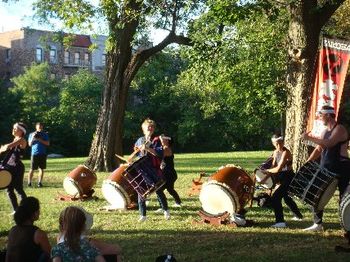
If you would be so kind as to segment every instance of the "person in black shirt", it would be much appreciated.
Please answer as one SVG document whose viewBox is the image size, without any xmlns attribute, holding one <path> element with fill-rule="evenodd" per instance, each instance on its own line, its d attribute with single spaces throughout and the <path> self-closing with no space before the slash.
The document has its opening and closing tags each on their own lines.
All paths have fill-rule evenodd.
<svg viewBox="0 0 350 262">
<path fill-rule="evenodd" d="M 335 111 L 333 107 L 327 106 L 323 106 L 319 112 L 318 112 L 321 119 L 326 128 L 322 133 L 320 138 L 312 137 L 307 133 L 303 134 L 303 139 L 311 141 L 317 144 L 317 146 L 313 151 L 307 161 L 317 160 L 320 157 L 320 164 L 321 168 L 325 168 L 332 172 L 339 174 L 338 188 L 340 193 L 340 200 L 344 196 L 349 182 L 350 176 L 348 173 L 350 169 L 350 161 L 347 150 L 349 137 L 348 133 L 345 127 L 335 121 Z M 322 221 L 323 215 L 323 210 L 318 212 L 314 211 L 314 225 L 303 230 L 307 231 L 323 231 Z"/>
</svg>

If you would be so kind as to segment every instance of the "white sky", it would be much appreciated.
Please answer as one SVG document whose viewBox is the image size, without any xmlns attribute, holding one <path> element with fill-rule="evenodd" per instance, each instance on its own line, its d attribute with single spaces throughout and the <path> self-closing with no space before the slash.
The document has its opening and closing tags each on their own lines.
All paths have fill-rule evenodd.
<svg viewBox="0 0 350 262">
<path fill-rule="evenodd" d="M 32 6 L 34 0 L 9 1 L 9 3 L 5 3 L 0 0 L 0 32 L 15 30 L 19 29 L 23 27 L 30 27 L 35 29 L 50 30 L 52 29 L 47 26 L 41 25 L 34 21 L 31 16 L 34 14 Z M 151 32 L 151 38 L 156 45 L 160 41 L 165 37 L 166 33 L 165 31 L 156 30 Z M 98 0 L 90 0 L 94 2 Z"/>
</svg>

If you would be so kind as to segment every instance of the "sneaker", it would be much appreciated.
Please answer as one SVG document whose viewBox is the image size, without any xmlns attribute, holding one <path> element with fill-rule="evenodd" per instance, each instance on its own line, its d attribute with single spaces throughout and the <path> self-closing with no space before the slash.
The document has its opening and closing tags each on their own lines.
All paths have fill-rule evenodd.
<svg viewBox="0 0 350 262">
<path fill-rule="evenodd" d="M 285 222 L 277 222 L 279 223 L 275 223 L 275 224 L 270 227 L 272 228 L 286 228 L 287 226 Z"/>
<path fill-rule="evenodd" d="M 42 183 L 40 181 L 37 186 L 39 188 L 43 187 Z"/>
<path fill-rule="evenodd" d="M 170 218 L 170 213 L 167 209 L 167 211 L 164 211 L 164 218 L 167 220 L 171 219 Z"/>
<path fill-rule="evenodd" d="M 161 208 L 158 209 L 154 212 L 157 213 L 161 213 L 165 211 Z"/>
<path fill-rule="evenodd" d="M 301 221 L 304 219 L 296 216 L 295 216 L 290 220 L 295 221 Z"/>
<path fill-rule="evenodd" d="M 180 208 L 182 207 L 182 205 L 178 203 L 175 203 L 173 206 L 173 207 Z"/>
<path fill-rule="evenodd" d="M 322 232 L 324 230 L 322 224 L 313 224 L 313 225 L 307 228 L 303 229 L 303 231 L 319 232 Z"/>
<path fill-rule="evenodd" d="M 146 221 L 147 217 L 145 216 L 140 216 L 140 217 L 138 221 L 138 222 L 142 223 L 142 222 Z"/>
<path fill-rule="evenodd" d="M 17 211 L 14 211 L 9 214 L 9 215 L 13 216 L 16 212 Z"/>
</svg>

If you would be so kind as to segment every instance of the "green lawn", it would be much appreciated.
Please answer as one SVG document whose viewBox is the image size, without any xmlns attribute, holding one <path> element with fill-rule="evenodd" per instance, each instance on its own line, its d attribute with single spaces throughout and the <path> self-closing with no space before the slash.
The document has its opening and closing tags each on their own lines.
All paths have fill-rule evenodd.
<svg viewBox="0 0 350 262">
<path fill-rule="evenodd" d="M 228 226 L 213 226 L 193 223 L 194 220 L 199 220 L 198 212 L 201 208 L 198 196 L 189 197 L 188 192 L 191 186 L 192 179 L 199 177 L 200 171 L 212 175 L 221 165 L 232 164 L 241 166 L 250 174 L 261 163 L 266 159 L 270 152 L 261 151 L 253 152 L 208 153 L 198 154 L 176 154 L 175 163 L 179 178 L 176 183 L 176 187 L 183 201 L 183 207 L 179 209 L 170 209 L 172 217 L 169 221 L 164 220 L 163 215 L 154 212 L 159 206 L 154 194 L 152 195 L 147 214 L 148 220 L 141 224 L 137 222 L 139 215 L 137 210 L 121 211 L 106 211 L 102 208 L 108 204 L 101 194 L 101 183 L 110 174 L 99 172 L 95 188 L 97 199 L 83 202 L 65 202 L 55 199 L 60 193 L 65 194 L 62 183 L 68 172 L 84 162 L 85 158 L 49 159 L 43 188 L 24 188 L 27 194 L 39 198 L 41 202 L 41 218 L 36 223 L 40 228 L 48 232 L 51 243 L 54 244 L 58 229 L 58 219 L 60 211 L 68 205 L 81 205 L 94 215 L 94 224 L 91 232 L 92 236 L 106 241 L 119 243 L 123 250 L 123 261 L 154 261 L 157 256 L 167 253 L 171 253 L 180 261 L 349 261 L 350 254 L 339 254 L 334 252 L 334 245 L 345 244 L 339 222 L 337 203 L 338 199 L 338 192 L 327 206 L 324 218 L 326 231 L 322 233 L 306 233 L 300 230 L 312 224 L 312 215 L 308 207 L 298 203 L 305 217 L 304 221 L 300 222 L 291 221 L 292 215 L 287 208 L 284 212 L 289 229 L 270 229 L 269 226 L 274 223 L 274 216 L 272 211 L 258 207 L 254 203 L 253 207 L 248 209 L 247 218 L 253 220 L 256 224 L 252 227 L 232 228 Z M 0 215 L 2 219 L 0 226 L 0 249 L 5 246 L 8 231 L 14 223 L 10 214 L 11 208 L 4 189 L 0 193 Z M 174 204 L 173 199 L 169 197 L 169 207 Z M 24 161 L 28 172 L 29 161 Z M 33 179 L 37 178 L 36 172 Z"/>
</svg>

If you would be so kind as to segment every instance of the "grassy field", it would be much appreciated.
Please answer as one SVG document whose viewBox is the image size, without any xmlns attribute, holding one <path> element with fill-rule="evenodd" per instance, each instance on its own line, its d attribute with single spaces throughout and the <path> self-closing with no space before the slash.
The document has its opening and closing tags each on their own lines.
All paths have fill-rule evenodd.
<svg viewBox="0 0 350 262">
<path fill-rule="evenodd" d="M 198 211 L 202 208 L 198 196 L 187 196 L 193 179 L 199 177 L 200 171 L 212 175 L 221 165 L 232 164 L 241 166 L 250 174 L 261 163 L 265 160 L 270 152 L 238 152 L 194 154 L 178 154 L 174 160 L 179 177 L 175 185 L 183 201 L 183 208 L 171 208 L 171 221 L 164 220 L 163 215 L 153 212 L 160 207 L 153 194 L 147 212 L 148 220 L 141 224 L 137 222 L 139 215 L 137 210 L 119 211 L 106 211 L 102 208 L 108 204 L 102 195 L 101 190 L 102 181 L 110 174 L 97 172 L 98 180 L 95 188 L 97 199 L 89 201 L 67 202 L 56 200 L 59 193 L 65 194 L 62 183 L 68 172 L 84 162 L 85 158 L 49 159 L 43 188 L 25 188 L 27 195 L 39 198 L 41 202 L 41 218 L 36 223 L 40 228 L 48 232 L 51 243 L 55 245 L 55 239 L 58 232 L 58 219 L 60 211 L 68 205 L 81 205 L 94 215 L 94 224 L 91 231 L 93 237 L 107 241 L 117 243 L 123 248 L 123 261 L 154 261 L 157 256 L 171 252 L 180 261 L 286 261 L 348 261 L 350 255 L 345 253 L 334 253 L 334 245 L 345 244 L 339 222 L 337 203 L 338 199 L 338 192 L 327 206 L 324 218 L 326 230 L 322 233 L 304 233 L 302 229 L 312 224 L 312 215 L 308 207 L 298 202 L 305 217 L 303 221 L 295 222 L 291 220 L 292 214 L 285 208 L 285 217 L 288 225 L 288 229 L 272 229 L 268 227 L 274 223 L 273 211 L 258 207 L 255 202 L 253 207 L 248 209 L 247 219 L 252 219 L 256 224 L 252 227 L 246 227 L 234 228 L 224 225 L 217 227 L 210 225 L 193 223 L 194 220 L 199 220 Z M 4 189 L 0 193 L 0 214 L 2 222 L 0 224 L 0 248 L 5 247 L 7 233 L 14 223 L 10 214 L 11 208 Z M 174 203 L 173 199 L 168 197 L 170 208 Z M 27 172 L 30 163 L 24 160 Z M 37 172 L 33 178 L 37 179 Z"/>
</svg>

